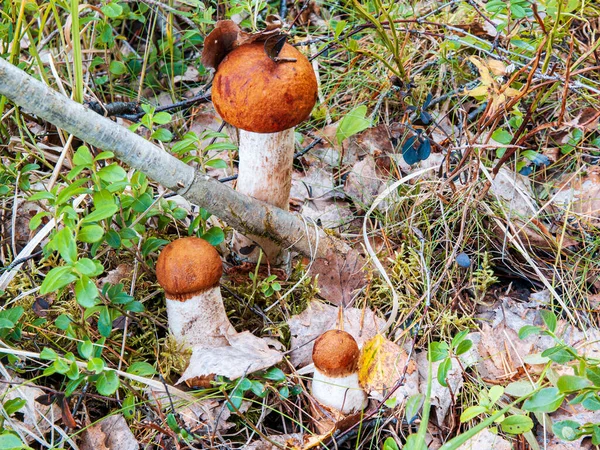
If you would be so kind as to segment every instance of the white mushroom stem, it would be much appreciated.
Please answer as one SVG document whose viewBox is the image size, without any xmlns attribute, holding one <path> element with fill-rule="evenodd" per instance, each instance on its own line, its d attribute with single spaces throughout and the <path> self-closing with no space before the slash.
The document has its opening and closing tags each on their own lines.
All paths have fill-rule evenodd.
<svg viewBox="0 0 600 450">
<path fill-rule="evenodd" d="M 291 188 L 294 150 L 294 127 L 281 132 L 273 133 L 257 133 L 239 130 L 239 169 L 236 190 L 252 197 L 270 204 L 287 211 L 289 207 L 289 196 Z M 242 258 L 250 262 L 257 262 L 260 250 L 265 254 L 261 262 L 279 265 L 287 259 L 287 252 L 282 250 L 280 246 L 265 237 L 251 235 L 245 236 L 235 232 L 233 242 L 233 249 Z"/>
<path fill-rule="evenodd" d="M 195 295 L 186 300 L 182 301 L 167 298 L 166 300 L 169 328 L 176 341 L 187 346 L 199 346 L 208 348 L 229 346 L 227 337 L 237 333 L 229 321 L 223 303 L 219 287 L 217 286 Z"/>
<path fill-rule="evenodd" d="M 340 411 L 344 414 L 349 414 L 364 409 L 367 403 L 367 393 L 359 386 L 358 371 L 345 376 L 335 377 L 326 375 L 315 368 L 312 384 L 312 393 L 314 398 L 320 403 L 324 405 Z"/>
</svg>

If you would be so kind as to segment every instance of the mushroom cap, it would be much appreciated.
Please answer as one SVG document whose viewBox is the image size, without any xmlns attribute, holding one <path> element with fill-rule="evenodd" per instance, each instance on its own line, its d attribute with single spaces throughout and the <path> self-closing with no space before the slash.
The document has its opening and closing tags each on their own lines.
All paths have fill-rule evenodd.
<svg viewBox="0 0 600 450">
<path fill-rule="evenodd" d="M 345 377 L 357 370 L 360 353 L 358 346 L 353 336 L 346 332 L 341 330 L 329 330 L 316 339 L 313 349 L 312 356 L 314 365 L 317 370 L 329 377 Z"/>
<path fill-rule="evenodd" d="M 222 261 L 216 249 L 205 240 L 197 237 L 184 237 L 169 243 L 161 252 L 156 263 L 156 275 L 159 283 L 164 290 L 167 298 L 175 300 L 185 301 L 200 293 L 218 285 L 222 272 Z"/>
<path fill-rule="evenodd" d="M 224 120 L 238 128 L 257 133 L 275 133 L 294 127 L 309 116 L 316 102 L 317 96 L 317 81 L 311 64 L 305 56 L 292 46 L 286 43 L 279 54 L 279 58 L 295 58 L 296 62 L 275 62 L 268 57 L 265 51 L 263 41 L 242 45 L 228 54 L 218 67 L 213 81 L 212 100 L 217 111 Z"/>
</svg>

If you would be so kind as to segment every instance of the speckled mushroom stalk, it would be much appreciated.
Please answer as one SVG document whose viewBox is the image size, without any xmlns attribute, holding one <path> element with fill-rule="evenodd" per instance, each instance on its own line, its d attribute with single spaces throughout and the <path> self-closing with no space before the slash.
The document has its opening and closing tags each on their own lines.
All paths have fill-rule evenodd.
<svg viewBox="0 0 600 450">
<path fill-rule="evenodd" d="M 291 185 L 294 148 L 294 127 L 309 116 L 317 97 L 317 81 L 311 65 L 307 58 L 289 44 L 284 45 L 276 61 L 266 55 L 264 42 L 256 42 L 239 46 L 228 54 L 218 66 L 213 83 L 212 92 L 213 104 L 223 119 L 239 129 L 239 171 L 236 190 L 283 209 L 288 210 Z M 266 255 L 262 262 L 277 264 L 285 260 L 285 254 L 278 245 L 264 237 L 236 235 L 234 239 L 233 248 L 245 260 L 256 262 L 261 248 Z"/>
<path fill-rule="evenodd" d="M 195 237 L 187 237 L 178 239 L 170 243 L 161 251 L 156 266 L 156 273 L 158 281 L 165 291 L 169 328 L 176 341 L 186 346 L 219 347 L 229 345 L 226 336 L 237 334 L 227 317 L 220 291 L 219 283 L 222 272 L 222 262 L 218 253 L 213 246 L 203 239 Z"/>
<path fill-rule="evenodd" d="M 358 369 L 358 363 L 360 352 L 356 341 L 349 333 L 339 330 L 329 330 L 321 335 L 315 342 L 312 355 L 315 368 L 312 384 L 312 395 L 319 403 L 339 411 L 345 414 L 350 414 L 364 409 L 367 404 L 367 393 L 359 386 Z"/>
</svg>

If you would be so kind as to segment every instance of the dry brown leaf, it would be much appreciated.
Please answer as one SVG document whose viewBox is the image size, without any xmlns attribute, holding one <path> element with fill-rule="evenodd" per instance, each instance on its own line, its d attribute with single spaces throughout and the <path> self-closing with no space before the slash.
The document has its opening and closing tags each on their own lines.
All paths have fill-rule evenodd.
<svg viewBox="0 0 600 450">
<path fill-rule="evenodd" d="M 316 200 L 307 202 L 301 207 L 301 212 L 304 217 L 314 220 L 318 225 L 324 229 L 333 229 L 337 232 L 344 232 L 350 227 L 355 216 L 350 208 L 350 204 L 342 201 L 328 200 Z"/>
<path fill-rule="evenodd" d="M 239 46 L 259 41 L 263 41 L 276 34 L 281 34 L 280 29 L 283 23 L 279 17 L 275 15 L 268 15 L 265 20 L 266 24 L 265 30 L 250 34 L 242 31 L 234 21 L 230 20 L 225 20 L 217 21 L 214 29 L 209 33 L 205 39 L 205 44 L 202 55 L 202 64 L 207 68 L 216 70 L 221 61 L 225 58 L 226 55 Z"/>
<path fill-rule="evenodd" d="M 498 435 L 491 432 L 486 428 L 457 448 L 457 450 L 480 450 L 484 449 L 489 450 L 510 450 L 514 447 L 509 442 Z"/>
<path fill-rule="evenodd" d="M 241 30 L 237 24 L 231 20 L 222 20 L 217 22 L 214 29 L 206 36 L 201 61 L 204 66 L 209 69 L 216 69 L 225 56 L 235 48 L 238 41 Z"/>
<path fill-rule="evenodd" d="M 373 202 L 375 198 L 384 188 L 385 184 L 377 172 L 375 160 L 370 154 L 354 165 L 346 179 L 344 190 L 349 197 L 353 199 L 356 207 L 360 210 L 366 210 Z"/>
<path fill-rule="evenodd" d="M 359 381 L 361 386 L 365 391 L 370 393 L 374 391 L 383 396 L 395 385 L 402 376 L 405 371 L 409 375 L 416 371 L 416 366 L 413 360 L 408 361 L 408 354 L 401 347 L 385 338 L 380 333 L 364 344 L 359 361 Z"/>
<path fill-rule="evenodd" d="M 324 332 L 338 327 L 338 308 L 313 300 L 304 312 L 289 319 L 288 323 L 291 336 L 291 351 L 290 355 L 291 363 L 296 367 L 304 367 L 312 362 L 312 350 L 314 340 Z M 356 339 L 359 349 L 367 341 L 375 336 L 385 323 L 383 319 L 379 318 L 370 309 L 346 308 L 344 312 L 344 324 L 343 329 Z"/>
<path fill-rule="evenodd" d="M 453 403 L 453 398 L 457 398 L 460 394 L 464 383 L 462 369 L 458 361 L 452 358 L 452 366 L 447 374 L 447 380 L 450 390 L 439 383 L 436 376 L 433 378 L 431 392 L 431 405 L 434 407 L 435 415 L 438 424 L 442 425 Z M 429 364 L 427 357 L 427 352 L 424 351 L 417 354 L 416 361 L 420 378 L 420 392 L 424 393 L 427 392 L 427 383 Z M 436 374 L 442 361 L 432 363 L 432 368 L 433 374 Z"/>
<path fill-rule="evenodd" d="M 306 173 L 302 173 L 294 172 L 292 179 L 292 187 L 290 193 L 290 197 L 301 201 L 317 199 L 325 200 L 334 198 L 343 199 L 344 197 L 343 193 L 336 190 L 331 170 L 326 170 L 320 167 L 312 165 Z"/>
<path fill-rule="evenodd" d="M 336 305 L 349 305 L 355 291 L 366 284 L 366 280 L 363 268 L 365 264 L 364 259 L 356 250 L 352 249 L 345 255 L 341 255 L 336 252 L 330 251 L 326 257 L 316 259 L 312 265 L 310 271 L 312 275 L 319 275 L 318 282 L 321 297 Z"/>
<path fill-rule="evenodd" d="M 241 333 L 226 336 L 230 345 L 225 347 L 211 348 L 205 348 L 198 346 L 192 347 L 192 354 L 189 365 L 176 384 L 179 384 L 191 379 L 204 377 L 212 375 L 221 375 L 233 380 L 246 375 L 272 366 L 281 361 L 282 353 L 269 347 L 269 342 L 265 339 L 259 338 L 246 331 Z"/>
<path fill-rule="evenodd" d="M 0 383 L 0 397 L 3 402 L 18 398 L 25 400 L 25 404 L 19 411 L 20 414 L 12 417 L 5 425 L 9 425 L 13 421 L 29 431 L 31 435 L 42 435 L 48 432 L 51 428 L 53 423 L 61 420 L 61 410 L 54 402 L 48 406 L 35 400 L 46 392 L 33 385 L 19 383 L 26 383 L 26 381 L 17 377 L 12 377 L 6 374 L 1 374 L 6 383 Z"/>
<path fill-rule="evenodd" d="M 126 421 L 122 415 L 113 415 L 92 426 L 88 427 L 82 434 L 82 440 L 79 448 L 82 450 L 139 450 L 139 444 L 135 437 L 129 428 Z"/>
<path fill-rule="evenodd" d="M 559 187 L 558 192 L 554 198 L 553 203 L 554 206 L 566 212 L 568 210 L 572 213 L 576 213 L 582 221 L 594 226 L 600 225 L 600 168 L 592 165 L 584 176 L 577 177 L 569 182 L 568 180 L 572 178 L 572 174 L 567 174 L 563 176 L 563 184 Z"/>
</svg>

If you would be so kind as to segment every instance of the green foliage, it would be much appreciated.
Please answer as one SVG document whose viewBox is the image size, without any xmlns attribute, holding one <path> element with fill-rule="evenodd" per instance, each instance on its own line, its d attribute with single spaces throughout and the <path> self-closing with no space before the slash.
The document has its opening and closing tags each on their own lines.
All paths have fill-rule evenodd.
<svg viewBox="0 0 600 450">
<path fill-rule="evenodd" d="M 303 391 L 299 386 L 291 385 L 287 380 L 285 373 L 279 368 L 273 367 L 261 373 L 255 374 L 257 379 L 242 378 L 236 381 L 234 387 L 227 396 L 228 400 L 226 404 L 230 411 L 235 412 L 240 408 L 242 401 L 252 399 L 247 395 L 251 394 L 259 399 L 263 399 L 271 392 L 275 393 L 282 399 L 287 399 L 291 396 L 299 395 Z M 222 388 L 226 389 L 228 384 L 224 384 Z"/>
<path fill-rule="evenodd" d="M 346 139 L 366 129 L 371 126 L 370 120 L 365 117 L 368 108 L 364 105 L 360 105 L 344 115 L 336 131 L 336 138 L 339 145 Z"/>
<path fill-rule="evenodd" d="M 446 380 L 448 373 L 452 367 L 452 358 L 463 354 L 470 350 L 473 344 L 467 337 L 469 330 L 463 330 L 455 335 L 450 345 L 445 342 L 431 342 L 429 346 L 428 359 L 432 362 L 442 361 L 441 362 L 438 368 L 437 377 L 438 382 L 444 387 L 448 387 Z"/>
</svg>

